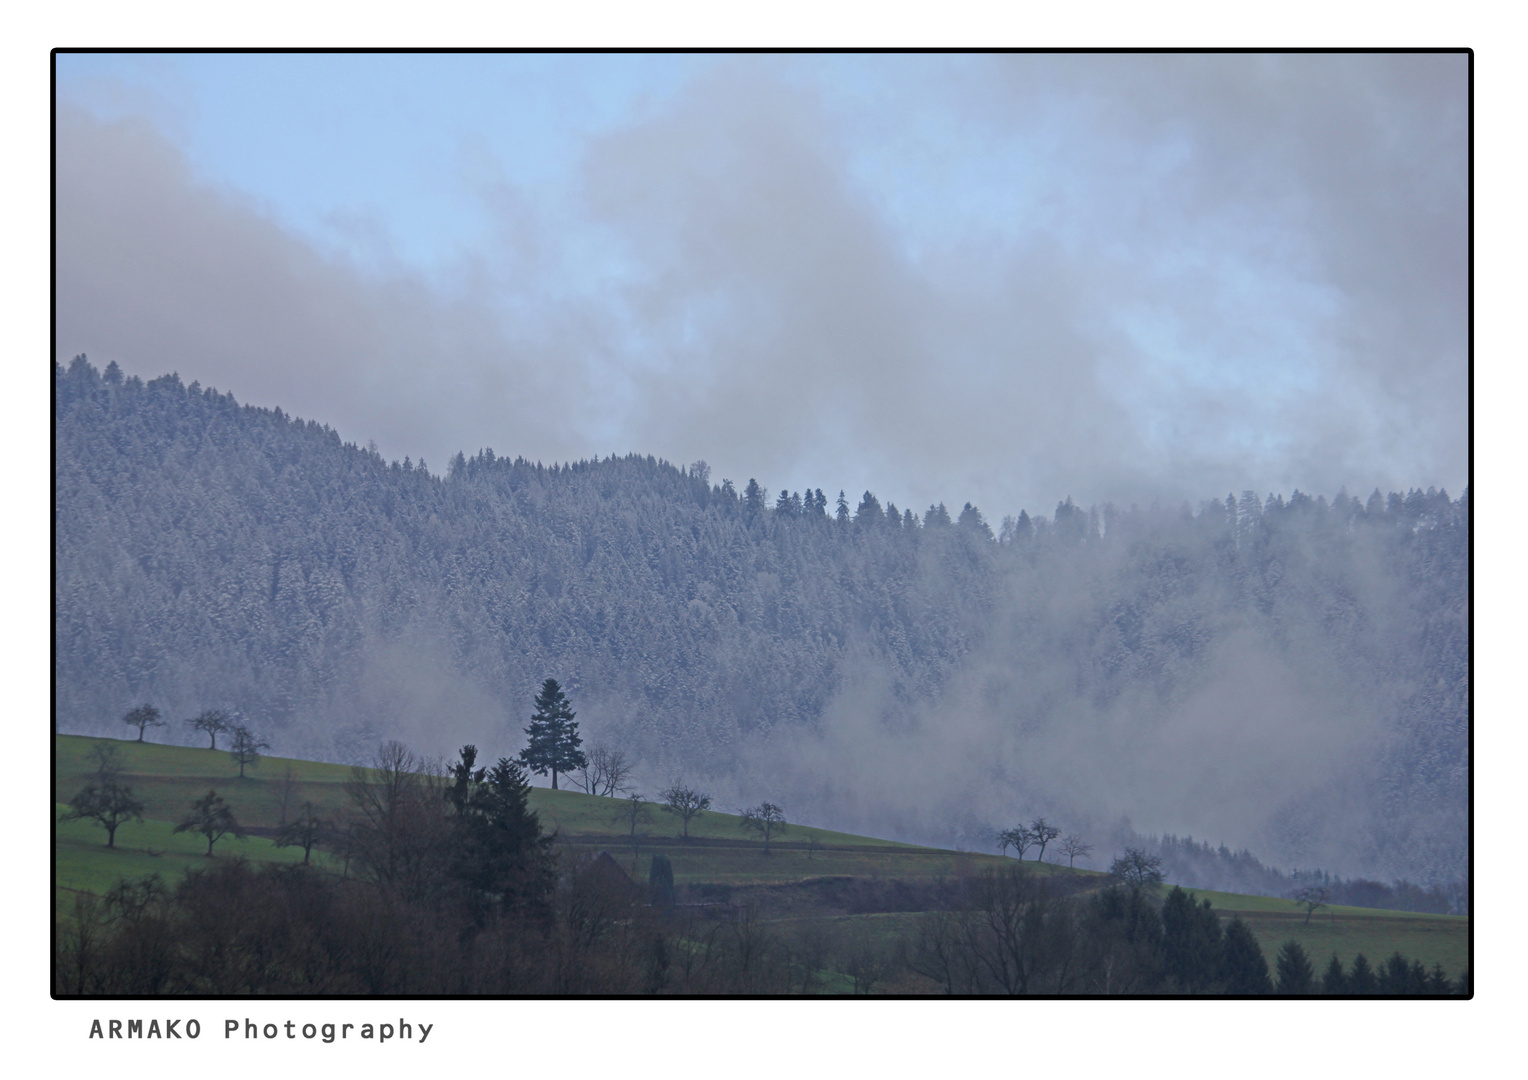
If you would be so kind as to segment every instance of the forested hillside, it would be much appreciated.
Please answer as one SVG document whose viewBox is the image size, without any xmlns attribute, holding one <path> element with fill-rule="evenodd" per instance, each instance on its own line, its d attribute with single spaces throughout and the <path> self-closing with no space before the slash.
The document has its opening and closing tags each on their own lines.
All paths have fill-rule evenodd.
<svg viewBox="0 0 1528 1080">
<path fill-rule="evenodd" d="M 1335 499 L 1244 493 L 1190 507 L 1073 507 L 1003 519 L 995 534 L 976 509 L 915 513 L 861 498 L 771 492 L 639 455 L 548 467 L 483 451 L 438 471 L 342 442 L 334 430 L 166 376 L 146 383 L 78 360 L 55 371 L 55 686 L 59 732 L 112 733 L 129 707 L 152 701 L 173 721 L 166 739 L 193 742 L 183 719 L 212 706 L 238 711 L 279 753 L 361 759 L 389 736 L 442 755 L 471 740 L 491 755 L 518 751 L 536 686 L 553 675 L 571 695 L 587 741 L 622 746 L 653 782 L 684 775 L 738 801 L 774 796 L 799 820 L 916 840 L 984 843 L 983 830 L 1041 812 L 1105 838 L 1110 828 L 1182 832 L 1253 849 L 1272 863 L 1433 882 L 1464 876 L 1467 836 L 1469 500 L 1434 491 Z"/>
</svg>

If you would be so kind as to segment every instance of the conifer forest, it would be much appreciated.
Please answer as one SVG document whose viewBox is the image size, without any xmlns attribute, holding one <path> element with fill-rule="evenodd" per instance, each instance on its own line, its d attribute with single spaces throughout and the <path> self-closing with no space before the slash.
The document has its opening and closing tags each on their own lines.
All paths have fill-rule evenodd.
<svg viewBox="0 0 1528 1080">
<path fill-rule="evenodd" d="M 1438 885 L 1468 876 L 1469 492 L 1206 492 L 1198 504 L 1080 506 L 1060 491 L 1054 507 L 974 507 L 952 491 L 947 505 L 897 507 L 824 476 L 819 487 L 795 492 L 641 455 L 547 464 L 484 448 L 441 462 L 388 461 L 313 419 L 250 406 L 172 374 L 144 382 L 80 358 L 54 369 L 54 681 L 58 732 L 120 736 L 123 713 L 150 701 L 171 721 L 161 740 L 201 745 L 183 718 L 220 708 L 286 755 L 359 763 L 390 738 L 438 755 L 472 741 L 492 757 L 521 751 L 529 701 L 550 675 L 576 700 L 585 741 L 619 746 L 652 783 L 696 777 L 732 806 L 768 800 L 790 806 L 793 820 L 925 843 L 979 845 L 995 824 L 1042 812 L 1106 833 L 1190 835 L 1254 852 L 1266 863 Z"/>
</svg>

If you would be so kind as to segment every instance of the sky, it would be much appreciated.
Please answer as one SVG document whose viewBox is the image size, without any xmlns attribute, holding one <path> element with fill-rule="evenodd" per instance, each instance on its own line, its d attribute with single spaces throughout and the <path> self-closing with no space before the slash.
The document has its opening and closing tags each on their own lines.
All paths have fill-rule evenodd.
<svg viewBox="0 0 1528 1080">
<path fill-rule="evenodd" d="M 335 427 L 343 438 L 442 469 L 457 450 L 559 461 L 632 452 L 711 464 L 713 480 L 876 494 L 911 509 L 973 501 L 989 517 L 1050 511 L 1058 501 L 1149 505 L 1241 493 L 1463 487 L 1468 477 L 1468 66 L 1463 54 L 851 55 L 328 55 L 60 54 L 56 60 L 56 354 L 61 363 L 80 352 L 147 378 L 168 372 Z"/>
</svg>

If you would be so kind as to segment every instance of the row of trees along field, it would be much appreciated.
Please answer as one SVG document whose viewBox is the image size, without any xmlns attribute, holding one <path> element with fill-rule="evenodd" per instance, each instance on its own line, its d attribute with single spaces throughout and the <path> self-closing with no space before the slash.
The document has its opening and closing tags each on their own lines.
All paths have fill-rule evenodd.
<svg viewBox="0 0 1528 1080">
<path fill-rule="evenodd" d="M 1224 673 L 1215 659 L 1231 649 L 1262 670 L 1297 674 L 1278 683 L 1308 714 L 1373 723 L 1375 738 L 1322 792 L 1267 807 L 1256 840 L 1279 861 L 1434 883 L 1467 877 L 1469 499 L 1435 491 L 1326 497 L 1239 494 L 1178 507 L 1057 504 L 1052 516 L 1021 511 L 992 529 L 976 506 L 915 512 L 877 500 L 713 482 L 703 461 L 684 468 L 641 455 L 548 466 L 484 451 L 451 459 L 444 474 L 343 442 L 332 429 L 169 376 L 145 382 L 79 359 L 55 369 L 55 674 L 57 730 L 97 734 L 142 700 L 180 717 L 237 703 L 248 724 L 288 755 L 359 762 L 381 740 L 452 726 L 446 746 L 497 737 L 548 670 L 561 671 L 603 740 L 623 747 L 649 771 L 741 786 L 748 758 L 853 712 L 857 685 L 876 685 L 883 758 L 925 718 L 961 723 L 951 704 L 1000 669 L 1005 682 L 979 699 L 989 730 L 978 763 L 1020 770 L 941 794 L 956 805 L 867 832 L 949 843 L 910 832 L 957 815 L 991 819 L 993 792 L 1044 782 L 1023 772 L 1033 745 L 1088 728 L 1089 717 L 1128 715 L 1145 738 Z M 825 822 L 883 797 L 805 772 L 778 796 Z M 1074 819 L 1119 786 L 1106 785 L 1053 810 Z M 1111 741 L 1090 748 L 1091 768 L 1109 759 Z M 1340 815 L 1315 805 L 1335 792 L 1344 800 Z"/>
<path fill-rule="evenodd" d="M 1105 888 L 1092 877 L 1041 875 L 1022 864 L 988 870 L 956 883 L 942 907 L 917 918 L 910 932 L 879 934 L 864 920 L 765 921 L 751 905 L 727 909 L 726 919 L 677 905 L 672 870 L 664 856 L 652 856 L 649 888 L 640 887 L 607 857 L 559 855 L 528 803 L 529 785 L 521 766 L 506 758 L 482 767 L 470 745 L 449 767 L 431 772 L 399 743 L 388 743 L 369 769 L 356 768 L 346 788 L 350 811 L 343 828 L 329 829 L 327 843 L 344 860 L 341 873 L 304 862 L 255 868 L 241 859 L 213 859 L 170 889 L 158 875 L 119 883 L 100 898 L 82 890 L 55 937 L 55 991 L 64 996 L 194 994 L 808 994 L 813 992 L 1092 995 L 1207 994 L 1470 994 L 1469 972 L 1456 979 L 1397 954 L 1375 966 L 1360 954 L 1347 969 L 1334 955 L 1321 976 L 1298 942 L 1286 942 L 1271 965 L 1239 917 L 1223 924 L 1209 904 L 1176 887 L 1161 896 L 1160 861 L 1134 849 L 1116 861 Z M 230 808 L 214 791 L 197 800 L 181 827 L 206 836 L 210 858 L 218 839 L 241 832 Z M 312 847 L 318 824 L 309 805 L 283 831 L 286 842 Z"/>
<path fill-rule="evenodd" d="M 627 820 L 634 841 L 638 824 L 651 820 L 648 797 L 627 785 L 630 768 L 626 752 L 601 744 L 584 753 L 574 709 L 555 678 L 546 679 L 537 695 L 526 734 L 527 745 L 510 764 L 538 775 L 552 774 L 551 787 L 556 790 L 559 771 L 587 794 L 602 797 L 625 796 L 621 817 Z M 71 797 L 63 821 L 89 820 L 106 830 L 108 847 L 115 847 L 115 830 L 128 820 L 141 820 L 144 806 L 124 779 L 120 752 L 114 742 L 98 742 L 89 753 L 96 766 L 94 778 Z M 284 797 L 281 826 L 276 833 L 277 846 L 302 845 L 306 864 L 315 845 L 322 844 L 350 859 L 347 837 L 355 825 L 339 826 L 318 817 L 311 803 L 305 803 L 297 819 L 287 822 Z M 209 749 L 215 750 L 218 734 L 232 733 L 229 754 L 241 780 L 269 745 L 219 710 L 207 710 L 185 721 L 190 728 L 209 737 Z M 227 836 L 242 838 L 246 835 L 222 797 L 210 789 L 174 831 L 195 830 L 207 836 L 209 857 L 217 840 Z M 658 792 L 659 808 L 682 822 L 682 837 L 688 839 L 690 822 L 711 808 L 711 796 L 676 779 Z M 770 840 L 789 831 L 782 806 L 767 801 L 739 811 L 741 829 L 759 834 L 767 856 Z M 148 728 L 167 726 L 156 706 L 146 702 L 125 714 L 122 722 L 137 730 L 140 744 Z M 389 761 L 405 755 L 401 743 L 391 741 L 383 745 L 383 757 Z M 468 777 L 476 757 L 476 747 L 469 745 L 460 751 Z M 487 770 L 479 769 L 474 778 L 481 783 Z"/>
</svg>

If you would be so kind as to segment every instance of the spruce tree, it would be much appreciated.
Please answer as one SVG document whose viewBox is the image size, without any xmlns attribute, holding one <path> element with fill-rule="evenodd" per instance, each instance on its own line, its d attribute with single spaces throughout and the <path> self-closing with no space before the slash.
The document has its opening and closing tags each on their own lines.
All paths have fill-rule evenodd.
<svg viewBox="0 0 1528 1080">
<path fill-rule="evenodd" d="M 1324 994 L 1335 995 L 1346 993 L 1348 989 L 1348 980 L 1341 961 L 1334 952 L 1323 976 L 1321 987 Z"/>
<path fill-rule="evenodd" d="M 1411 992 L 1411 964 L 1398 950 L 1378 969 L 1380 992 L 1388 995 L 1401 996 Z"/>
<path fill-rule="evenodd" d="M 1221 980 L 1227 994 L 1266 994 L 1272 990 L 1267 963 L 1252 931 L 1239 917 L 1233 917 L 1225 929 L 1221 960 Z"/>
<path fill-rule="evenodd" d="M 1219 921 L 1207 899 L 1197 905 L 1193 895 L 1175 885 L 1164 901 L 1162 909 L 1164 971 L 1178 989 L 1190 992 L 1203 992 L 1211 989 L 1220 976 L 1223 946 L 1222 933 Z"/>
<path fill-rule="evenodd" d="M 553 790 L 557 789 L 557 774 L 587 766 L 587 760 L 580 748 L 582 741 L 574 719 L 576 715 L 556 680 L 548 677 L 535 700 L 536 709 L 525 732 L 529 739 L 529 744 L 519 757 L 524 766 L 539 776 L 551 772 Z"/>
<path fill-rule="evenodd" d="M 1373 970 L 1366 957 L 1362 952 L 1355 957 L 1347 982 L 1348 992 L 1355 994 L 1374 994 L 1378 991 L 1377 980 Z"/>
<path fill-rule="evenodd" d="M 1282 946 L 1276 958 L 1277 990 L 1280 994 L 1303 995 L 1312 993 L 1315 988 L 1314 969 L 1305 951 L 1298 941 L 1290 940 Z"/>
</svg>

